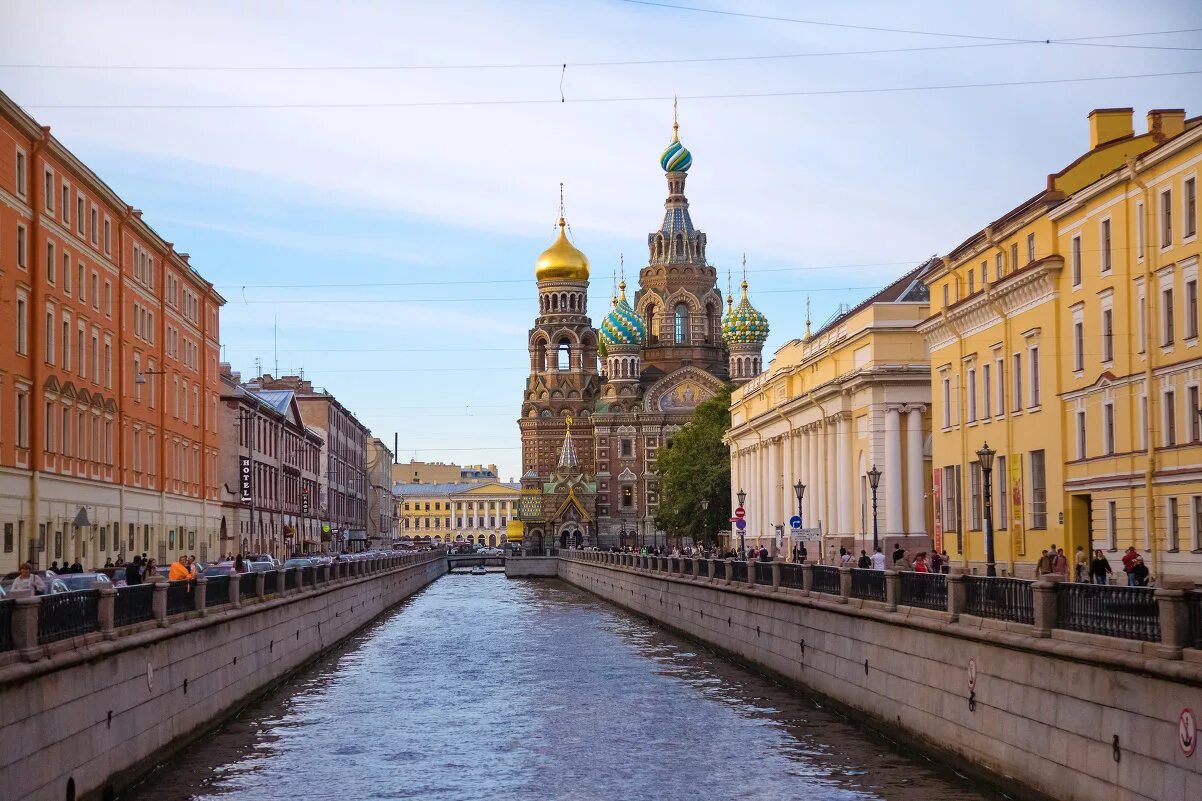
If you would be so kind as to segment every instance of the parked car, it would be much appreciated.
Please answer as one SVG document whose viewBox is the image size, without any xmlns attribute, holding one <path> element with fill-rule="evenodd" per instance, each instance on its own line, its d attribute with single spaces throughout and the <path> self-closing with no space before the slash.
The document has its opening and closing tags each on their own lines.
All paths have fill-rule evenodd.
<svg viewBox="0 0 1202 801">
<path fill-rule="evenodd" d="M 284 561 L 283 566 L 285 568 L 304 567 L 315 566 L 319 563 L 317 559 L 309 557 L 292 557 Z"/>
<path fill-rule="evenodd" d="M 201 571 L 204 576 L 209 577 L 232 576 L 237 574 L 233 562 L 219 562 L 207 566 Z"/>
<path fill-rule="evenodd" d="M 105 573 L 101 572 L 91 573 L 73 573 L 60 575 L 49 585 L 49 593 L 54 594 L 72 591 L 98 589 L 112 587 L 113 583 Z"/>
<path fill-rule="evenodd" d="M 46 590 L 43 594 L 52 594 L 69 591 L 69 590 L 58 575 L 51 571 L 47 570 L 41 571 L 34 571 L 35 574 L 41 576 L 45 584 Z M 19 571 L 14 571 L 6 574 L 0 581 L 0 589 L 3 589 L 7 595 L 12 583 L 19 575 Z"/>
<path fill-rule="evenodd" d="M 260 561 L 244 560 L 248 571 L 253 572 L 269 572 L 277 569 L 277 567 L 273 561 Z"/>
</svg>

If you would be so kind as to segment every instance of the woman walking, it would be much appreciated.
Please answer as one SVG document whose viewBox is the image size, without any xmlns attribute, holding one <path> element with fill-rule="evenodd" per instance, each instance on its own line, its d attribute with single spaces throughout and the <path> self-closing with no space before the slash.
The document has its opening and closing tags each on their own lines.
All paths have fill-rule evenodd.
<svg viewBox="0 0 1202 801">
<path fill-rule="evenodd" d="M 1108 559 L 1104 555 L 1102 549 L 1096 549 L 1090 565 L 1090 572 L 1092 584 L 1105 585 L 1109 583 L 1109 575 L 1113 572 Z"/>
</svg>

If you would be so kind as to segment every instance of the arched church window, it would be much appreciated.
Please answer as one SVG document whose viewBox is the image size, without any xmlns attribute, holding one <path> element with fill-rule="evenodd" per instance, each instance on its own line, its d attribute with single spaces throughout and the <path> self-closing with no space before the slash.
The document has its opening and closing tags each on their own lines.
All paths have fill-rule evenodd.
<svg viewBox="0 0 1202 801">
<path fill-rule="evenodd" d="M 560 370 L 571 370 L 570 359 L 570 344 L 568 340 L 564 339 L 558 344 L 557 359 L 557 368 Z"/>
<path fill-rule="evenodd" d="M 655 342 L 657 339 L 657 335 L 655 315 L 656 309 L 653 303 L 647 306 L 646 315 L 646 334 L 648 342 Z"/>
<path fill-rule="evenodd" d="M 686 343 L 688 327 L 688 310 L 686 304 L 678 304 L 675 309 L 675 343 L 681 344 Z"/>
<path fill-rule="evenodd" d="M 541 341 L 536 343 L 535 350 L 535 371 L 542 372 L 546 371 L 546 350 L 545 343 Z"/>
<path fill-rule="evenodd" d="M 684 241 L 682 234 L 678 233 L 676 236 L 676 241 L 675 256 L 679 259 L 684 258 L 685 254 Z"/>
<path fill-rule="evenodd" d="M 558 295 L 551 295 L 551 306 L 552 310 L 558 310 Z"/>
<path fill-rule="evenodd" d="M 711 302 L 706 305 L 706 343 L 717 342 L 717 322 L 718 318 L 714 304 Z"/>
</svg>

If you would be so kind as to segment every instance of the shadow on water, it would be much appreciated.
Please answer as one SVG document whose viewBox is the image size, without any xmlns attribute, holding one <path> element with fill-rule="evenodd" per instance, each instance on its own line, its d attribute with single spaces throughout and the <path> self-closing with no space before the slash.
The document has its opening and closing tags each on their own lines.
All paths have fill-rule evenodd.
<svg viewBox="0 0 1202 801">
<path fill-rule="evenodd" d="M 511 799 L 805 799 L 811 801 L 990 801 L 1005 798 L 905 750 L 829 709 L 818 699 L 744 669 L 560 581 L 514 581 L 497 576 L 448 575 L 433 584 L 155 771 L 125 797 L 145 801 L 187 799 L 438 799 L 507 801 Z"/>
</svg>

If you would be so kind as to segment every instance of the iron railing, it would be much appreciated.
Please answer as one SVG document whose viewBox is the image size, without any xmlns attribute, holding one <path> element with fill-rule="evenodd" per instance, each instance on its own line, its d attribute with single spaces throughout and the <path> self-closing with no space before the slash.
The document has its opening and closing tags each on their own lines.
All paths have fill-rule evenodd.
<svg viewBox="0 0 1202 801">
<path fill-rule="evenodd" d="M 989 618 L 1029 624 L 1034 624 L 1034 601 L 1033 582 L 1022 579 L 1011 578 L 970 576 L 965 576 L 966 603 L 964 611 L 968 614 Z"/>
<path fill-rule="evenodd" d="M 12 622 L 13 610 L 15 606 L 15 600 L 6 600 L 0 601 L 0 652 L 8 651 L 13 649 L 14 645 L 11 626 Z"/>
<path fill-rule="evenodd" d="M 713 563 L 713 578 L 718 579 L 726 579 L 726 564 L 725 560 L 718 560 Z"/>
<path fill-rule="evenodd" d="M 289 569 L 284 571 L 285 580 L 284 589 L 287 591 L 294 590 L 297 588 L 300 575 L 298 570 L 294 569 Z"/>
<path fill-rule="evenodd" d="M 813 575 L 812 592 L 837 595 L 841 594 L 839 567 L 832 566 L 815 565 L 812 567 Z"/>
<path fill-rule="evenodd" d="M 1153 588 L 1097 585 L 1081 583 L 1060 582 L 1056 584 L 1057 628 L 1136 640 L 1156 642 L 1160 640 L 1160 628 L 1159 611 Z"/>
<path fill-rule="evenodd" d="M 748 582 L 748 563 L 745 561 L 735 561 L 731 563 L 731 572 L 730 577 L 732 581 Z"/>
<path fill-rule="evenodd" d="M 709 577 L 709 560 L 705 559 L 697 559 L 695 562 L 695 575 L 699 577 Z"/>
<path fill-rule="evenodd" d="M 694 575 L 694 566 L 695 560 L 690 558 L 682 559 L 682 573 L 685 575 Z"/>
<path fill-rule="evenodd" d="M 900 605 L 917 607 L 946 612 L 948 608 L 946 575 L 940 574 L 909 571 L 899 572 L 900 579 Z"/>
<path fill-rule="evenodd" d="M 117 588 L 114 604 L 114 627 L 120 627 L 154 619 L 153 600 L 155 583 L 143 583 Z"/>
<path fill-rule="evenodd" d="M 274 570 L 264 572 L 264 594 L 269 595 L 278 592 L 279 576 L 279 571 Z"/>
<path fill-rule="evenodd" d="M 239 594 L 241 599 L 256 597 L 257 593 L 257 574 L 253 572 L 246 572 L 239 575 Z"/>
<path fill-rule="evenodd" d="M 669 570 L 673 573 L 678 573 L 680 569 L 680 559 L 676 557 L 671 557 Z"/>
<path fill-rule="evenodd" d="M 756 562 L 754 566 L 755 583 L 762 585 L 772 586 L 772 563 Z"/>
<path fill-rule="evenodd" d="M 1194 590 L 1186 593 L 1186 602 L 1189 622 L 1188 633 L 1188 643 L 1191 648 L 1202 649 L 1202 591 Z"/>
<path fill-rule="evenodd" d="M 208 578 L 206 585 L 205 602 L 205 608 L 210 608 L 229 603 L 229 592 L 230 576 L 213 576 Z"/>
<path fill-rule="evenodd" d="M 43 644 L 99 630 L 98 612 L 99 590 L 92 589 L 41 596 L 38 612 L 38 643 Z"/>
<path fill-rule="evenodd" d="M 310 565 L 302 567 L 301 573 L 302 585 L 312 587 L 315 583 L 315 574 L 316 568 Z"/>
<path fill-rule="evenodd" d="M 194 582 L 190 580 L 169 581 L 167 593 L 167 615 L 174 615 L 195 610 L 194 589 Z"/>
<path fill-rule="evenodd" d="M 780 567 L 780 586 L 799 590 L 804 589 L 803 570 L 802 565 L 791 563 L 782 563 Z"/>
<path fill-rule="evenodd" d="M 851 596 L 856 598 L 884 602 L 886 599 L 885 576 L 883 571 L 868 569 L 852 568 Z"/>
</svg>

